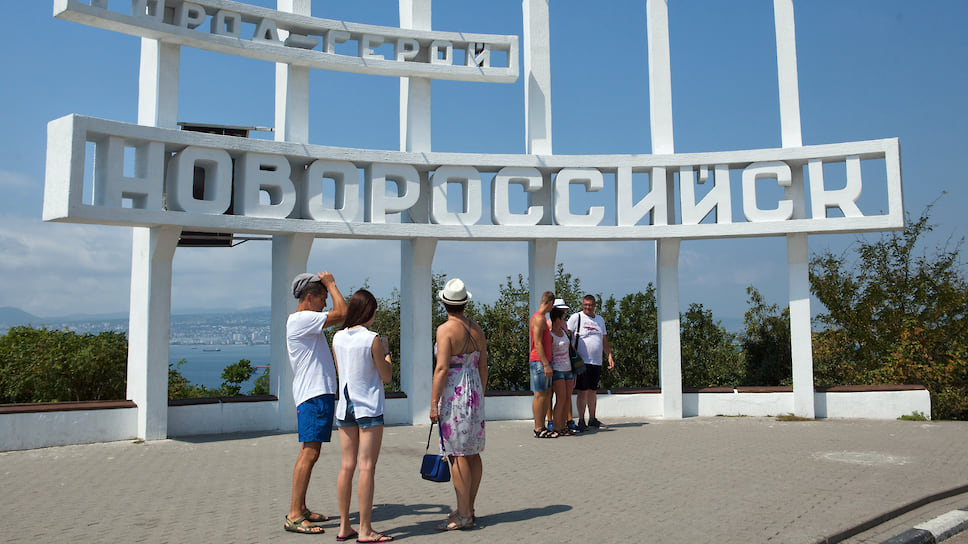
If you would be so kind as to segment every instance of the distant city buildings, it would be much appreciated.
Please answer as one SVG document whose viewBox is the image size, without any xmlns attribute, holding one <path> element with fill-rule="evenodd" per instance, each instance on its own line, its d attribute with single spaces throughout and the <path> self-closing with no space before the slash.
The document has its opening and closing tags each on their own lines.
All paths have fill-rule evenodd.
<svg viewBox="0 0 968 544">
<path fill-rule="evenodd" d="M 173 315 L 171 319 L 170 344 L 205 345 L 239 345 L 268 344 L 270 339 L 270 315 L 268 310 L 264 312 L 225 313 L 221 314 Z M 25 323 L 37 328 L 43 327 L 59 330 L 70 330 L 80 334 L 97 334 L 103 332 L 122 332 L 127 334 L 128 319 L 101 319 L 85 321 L 58 321 L 44 319 L 37 323 Z M 0 334 L 5 334 L 8 328 L 2 327 Z"/>
</svg>

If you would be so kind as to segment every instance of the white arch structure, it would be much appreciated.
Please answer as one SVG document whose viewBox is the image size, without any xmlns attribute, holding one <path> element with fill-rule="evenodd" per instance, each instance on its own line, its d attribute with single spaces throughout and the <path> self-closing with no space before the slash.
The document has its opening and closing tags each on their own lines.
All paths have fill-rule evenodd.
<svg viewBox="0 0 968 544">
<path fill-rule="evenodd" d="M 293 429 L 295 420 L 285 342 L 285 320 L 296 304 L 287 293 L 290 278 L 304 270 L 315 238 L 397 239 L 401 241 L 402 387 L 408 396 L 409 422 L 425 422 L 429 410 L 431 350 L 431 266 L 438 240 L 527 240 L 532 302 L 553 283 L 558 240 L 656 240 L 662 417 L 683 418 L 679 332 L 678 259 L 681 240 L 721 237 L 786 236 L 788 250 L 795 415 L 815 417 L 806 239 L 812 233 L 879 231 L 904 228 L 898 140 L 893 139 L 802 147 L 792 0 L 774 0 L 782 139 L 782 148 L 678 155 L 674 151 L 667 0 L 646 0 L 652 154 L 560 156 L 552 153 L 548 0 L 522 0 L 527 152 L 519 155 L 432 152 L 430 148 L 430 80 L 437 79 L 507 83 L 518 78 L 518 37 L 431 31 L 431 0 L 399 0 L 401 29 L 312 18 L 309 0 L 278 0 L 277 11 L 223 0 L 132 0 L 130 13 L 111 10 L 106 0 L 55 0 L 55 17 L 142 37 L 138 125 L 72 115 L 49 124 L 44 220 L 118 225 L 134 227 L 127 397 L 138 405 L 138 436 L 148 440 L 167 437 L 167 380 L 172 260 L 181 229 L 272 235 L 272 391 L 278 398 L 278 429 Z M 184 45 L 276 63 L 276 141 L 262 141 L 179 131 L 176 126 L 180 48 Z M 398 152 L 316 146 L 308 143 L 309 69 L 328 69 L 400 77 L 401 146 Z M 569 203 L 570 188 L 575 184 L 592 193 L 608 184 L 615 183 L 615 224 L 604 224 L 600 206 L 575 214 Z M 886 183 L 888 211 L 865 216 L 855 204 L 865 183 Z M 824 164 L 844 163 L 847 183 L 835 191 L 824 184 Z M 743 218 L 731 214 L 730 172 L 741 172 Z M 757 201 L 757 183 L 775 183 L 784 188 L 784 197 L 772 202 Z M 508 204 L 510 186 L 528 194 L 528 211 L 512 212 Z M 206 170 L 204 198 L 196 199 L 189 187 L 195 167 Z M 465 204 L 460 212 L 448 211 L 446 194 L 459 188 Z M 874 182 L 860 177 L 864 160 L 884 166 Z M 91 201 L 84 202 L 84 172 L 94 168 Z M 374 52 L 378 44 L 394 44 L 392 59 Z M 356 55 L 338 52 L 335 45 L 356 42 Z M 125 153 L 134 157 L 134 174 L 125 174 Z M 697 203 L 695 184 L 713 186 Z M 481 193 L 491 191 L 491 210 L 482 209 Z M 647 183 L 646 196 L 635 199 L 633 188 Z M 95 147 L 95 164 L 87 164 L 86 147 Z M 839 208 L 842 214 L 829 218 L 827 209 Z M 234 214 L 225 213 L 234 195 Z"/>
</svg>

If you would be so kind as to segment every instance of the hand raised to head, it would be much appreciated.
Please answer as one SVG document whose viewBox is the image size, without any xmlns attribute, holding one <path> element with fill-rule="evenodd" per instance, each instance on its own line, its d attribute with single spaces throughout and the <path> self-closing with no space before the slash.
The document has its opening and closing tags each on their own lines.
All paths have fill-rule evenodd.
<svg viewBox="0 0 968 544">
<path fill-rule="evenodd" d="M 324 286 L 329 286 L 335 282 L 334 277 L 329 271 L 325 271 L 317 274 L 320 280 Z"/>
</svg>

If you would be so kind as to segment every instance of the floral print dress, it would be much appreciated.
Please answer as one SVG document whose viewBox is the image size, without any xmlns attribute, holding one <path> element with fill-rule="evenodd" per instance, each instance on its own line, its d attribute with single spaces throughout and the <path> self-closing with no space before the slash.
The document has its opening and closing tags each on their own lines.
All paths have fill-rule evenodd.
<svg viewBox="0 0 968 544">
<path fill-rule="evenodd" d="M 478 350 L 470 353 L 453 356 L 450 360 L 447 382 L 440 400 L 438 408 L 439 424 L 441 440 L 441 454 L 448 456 L 465 456 L 477 454 L 484 450 L 485 440 L 485 420 L 483 387 L 478 369 L 480 354 Z"/>
</svg>

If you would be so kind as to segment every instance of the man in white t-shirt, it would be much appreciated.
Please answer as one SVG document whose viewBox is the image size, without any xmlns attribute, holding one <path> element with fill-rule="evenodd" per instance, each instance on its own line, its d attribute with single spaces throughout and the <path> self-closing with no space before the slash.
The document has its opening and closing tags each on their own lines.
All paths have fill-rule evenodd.
<svg viewBox="0 0 968 544">
<path fill-rule="evenodd" d="M 582 311 L 572 315 L 566 325 L 573 335 L 578 335 L 577 350 L 586 364 L 586 371 L 577 376 L 575 385 L 577 409 L 579 418 L 578 430 L 583 433 L 588 427 L 599 428 L 603 425 L 596 417 L 597 397 L 603 362 L 603 353 L 608 359 L 610 371 L 615 366 L 608 340 L 604 319 L 595 314 L 596 300 L 593 295 L 586 295 L 582 302 Z M 584 418 L 587 407 L 589 417 L 587 425 Z"/>
<path fill-rule="evenodd" d="M 329 517 L 311 511 L 306 504 L 306 496 L 313 467 L 320 456 L 321 443 L 330 441 L 334 415 L 337 386 L 336 372 L 332 354 L 323 330 L 343 322 L 348 306 L 336 285 L 332 274 L 327 271 L 318 274 L 302 273 L 293 278 L 291 289 L 293 296 L 299 301 L 296 310 L 287 320 L 287 346 L 293 373 L 293 395 L 297 410 L 297 426 L 301 449 L 294 468 L 290 510 L 286 517 L 285 529 L 292 532 L 317 534 L 325 531 L 314 523 L 328 521 Z M 333 310 L 324 313 L 328 294 L 333 300 Z"/>
</svg>

